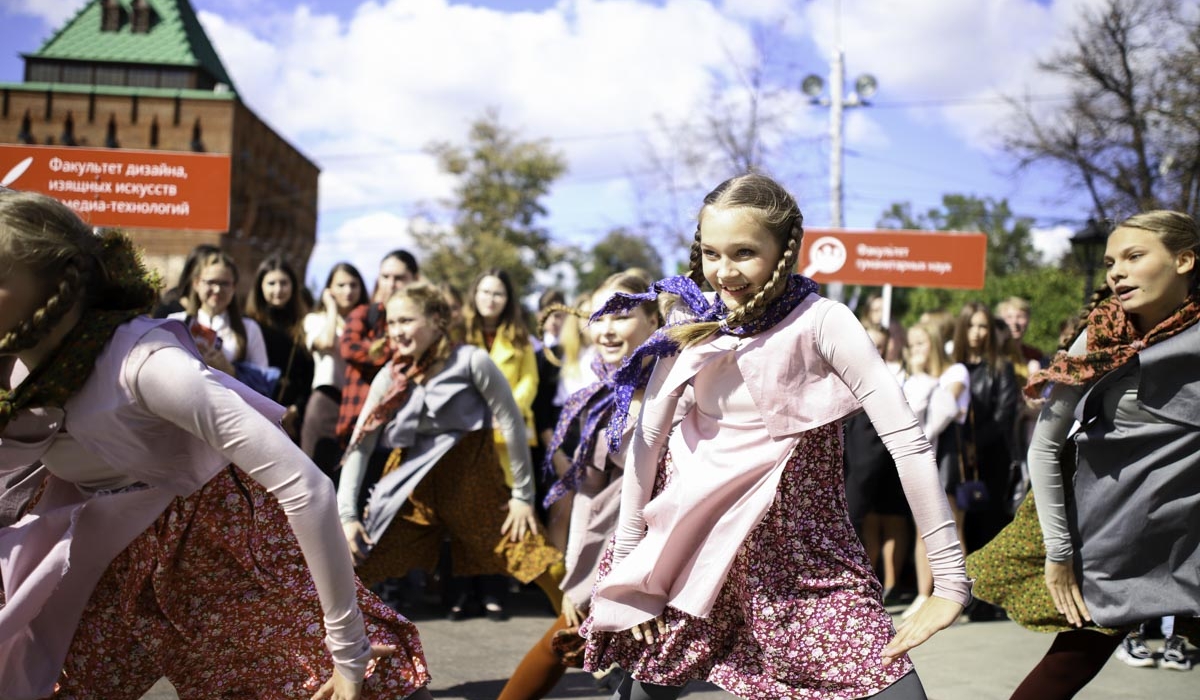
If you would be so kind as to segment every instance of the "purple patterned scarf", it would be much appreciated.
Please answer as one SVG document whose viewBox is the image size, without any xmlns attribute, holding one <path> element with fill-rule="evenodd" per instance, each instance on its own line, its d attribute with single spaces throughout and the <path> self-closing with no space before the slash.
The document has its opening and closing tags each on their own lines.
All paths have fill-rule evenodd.
<svg viewBox="0 0 1200 700">
<path fill-rule="evenodd" d="M 571 491 L 575 490 L 588 465 L 592 463 L 597 439 L 601 430 L 608 424 L 618 400 L 617 387 L 614 383 L 618 368 L 602 361 L 597 355 L 592 362 L 592 370 L 600 380 L 570 395 L 565 403 L 552 438 L 547 448 L 544 468 L 549 475 L 554 475 L 553 456 L 562 445 L 571 427 L 582 417 L 580 443 L 575 451 L 570 465 L 562 477 L 552 485 L 543 501 L 543 507 L 548 507 Z M 646 385 L 653 367 L 650 363 L 638 374 L 630 394 Z"/>
<path fill-rule="evenodd" d="M 741 337 L 753 336 L 773 327 L 790 314 L 809 294 L 817 292 L 819 286 L 813 280 L 798 274 L 792 274 L 788 277 L 784 291 L 768 303 L 763 313 L 739 326 L 731 328 L 724 322 L 730 312 L 718 294 L 711 304 L 696 283 L 688 276 L 674 276 L 655 282 L 650 291 L 641 294 L 615 293 L 591 316 L 593 320 L 605 315 L 629 310 L 644 303 L 656 300 L 660 293 L 676 294 L 695 315 L 690 319 L 661 328 L 626 358 L 621 367 L 614 374 L 613 381 L 616 400 L 608 433 L 610 450 L 616 452 L 619 448 L 636 383 L 643 370 L 644 359 L 648 357 L 660 358 L 671 356 L 679 352 L 681 346 L 666 333 L 670 327 L 687 323 L 720 321 L 719 334 Z"/>
</svg>

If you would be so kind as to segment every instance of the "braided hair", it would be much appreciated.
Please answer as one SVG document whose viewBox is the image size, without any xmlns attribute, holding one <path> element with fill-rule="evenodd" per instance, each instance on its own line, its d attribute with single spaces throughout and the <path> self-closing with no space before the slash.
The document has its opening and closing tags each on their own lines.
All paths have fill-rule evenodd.
<svg viewBox="0 0 1200 700">
<path fill-rule="evenodd" d="M 107 274 L 101 261 L 103 242 L 78 216 L 58 200 L 37 193 L 8 191 L 0 195 L 0 260 L 10 269 L 18 265 L 28 267 L 43 284 L 38 294 L 45 298 L 28 318 L 23 319 L 0 339 L 0 352 L 9 354 L 34 347 L 50 334 L 59 322 L 81 302 L 86 303 L 105 285 Z"/>
<path fill-rule="evenodd" d="M 724 324 L 729 327 L 736 327 L 759 317 L 766 309 L 768 304 L 782 292 L 789 276 L 796 268 L 803 237 L 803 216 L 794 198 L 781 185 L 763 174 L 751 173 L 726 180 L 704 198 L 690 252 L 689 277 L 699 285 L 703 286 L 702 232 L 705 213 L 710 209 L 737 209 L 743 211 L 780 243 L 782 253 L 770 278 L 748 302 L 730 312 Z M 673 339 L 685 347 L 700 343 L 718 331 L 722 324 L 718 322 L 698 322 L 675 326 L 668 331 Z"/>
<path fill-rule="evenodd" d="M 440 332 L 439 338 L 432 347 L 429 362 L 434 363 L 448 359 L 454 346 L 458 344 L 451 332 L 452 316 L 450 305 L 442 288 L 429 282 L 417 281 L 396 290 L 385 303 L 385 310 L 393 302 L 410 301 L 417 307 L 418 311 L 430 321 Z M 389 341 L 386 335 L 381 341 L 385 344 Z M 420 358 L 413 358 L 414 362 Z"/>
</svg>

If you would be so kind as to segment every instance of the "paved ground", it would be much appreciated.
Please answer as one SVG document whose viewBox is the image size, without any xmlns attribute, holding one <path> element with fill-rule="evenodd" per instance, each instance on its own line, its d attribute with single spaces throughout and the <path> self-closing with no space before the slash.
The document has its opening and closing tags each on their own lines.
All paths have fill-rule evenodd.
<svg viewBox="0 0 1200 700">
<path fill-rule="evenodd" d="M 494 700 L 515 665 L 533 641 L 541 636 L 552 621 L 537 592 L 523 591 L 509 604 L 514 616 L 504 623 L 478 619 L 452 623 L 444 620 L 430 603 L 421 605 L 409 615 L 419 626 L 434 680 L 430 689 L 436 698 L 450 700 Z M 942 632 L 911 654 L 931 700 L 1004 700 L 1047 648 L 1052 637 L 1024 630 L 1011 622 L 962 623 Z M 1192 700 L 1200 697 L 1200 671 L 1180 672 L 1156 669 L 1132 669 L 1113 659 L 1087 689 L 1077 697 L 1081 700 Z M 549 698 L 601 698 L 589 673 L 571 670 Z M 734 696 L 712 687 L 693 683 L 683 697 L 693 700 L 731 700 Z M 176 694 L 164 680 L 142 700 L 176 700 Z"/>
</svg>

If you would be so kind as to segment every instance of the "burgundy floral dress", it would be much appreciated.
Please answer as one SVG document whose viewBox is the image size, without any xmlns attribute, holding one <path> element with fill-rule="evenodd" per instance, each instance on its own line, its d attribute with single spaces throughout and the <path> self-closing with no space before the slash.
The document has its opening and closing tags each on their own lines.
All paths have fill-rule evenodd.
<svg viewBox="0 0 1200 700">
<path fill-rule="evenodd" d="M 741 547 L 708 618 L 698 618 L 668 607 L 663 613 L 669 629 L 665 636 L 651 644 L 636 641 L 628 631 L 612 633 L 589 630 L 588 620 L 581 631 L 588 639 L 585 667 L 595 671 L 616 663 L 638 680 L 663 685 L 681 686 L 693 679 L 707 680 L 737 696 L 747 698 L 859 698 L 878 693 L 912 670 L 912 662 L 906 655 L 884 668 L 879 654 L 896 632 L 881 602 L 881 586 L 847 517 L 843 473 L 841 423 L 835 422 L 802 433 L 784 468 L 775 498 L 765 516 Z M 653 493 L 656 497 L 676 479 L 687 479 L 686 467 L 677 466 L 668 451 L 660 464 Z M 601 566 L 602 579 L 611 568 L 611 547 Z"/>
</svg>

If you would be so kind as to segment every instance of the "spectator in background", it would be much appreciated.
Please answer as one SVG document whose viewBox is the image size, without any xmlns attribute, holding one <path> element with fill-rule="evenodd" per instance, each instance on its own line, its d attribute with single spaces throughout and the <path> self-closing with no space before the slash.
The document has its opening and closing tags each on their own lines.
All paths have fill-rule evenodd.
<svg viewBox="0 0 1200 700">
<path fill-rule="evenodd" d="M 537 445 L 537 438 L 532 409 L 538 386 L 537 362 L 520 302 L 520 296 L 507 271 L 495 267 L 480 274 L 472 285 L 464 312 L 466 342 L 485 349 L 507 381 L 524 422 L 529 446 Z M 503 601 L 505 586 L 500 577 L 480 577 L 474 583 L 473 588 L 462 586 L 464 592 L 452 607 L 451 617 L 457 620 L 469 615 L 468 608 L 473 607 L 472 592 L 482 598 L 483 609 L 491 619 L 506 619 Z M 506 475 L 506 483 L 511 487 L 513 478 L 506 435 L 497 428 L 495 434 L 496 448 Z M 561 564 L 557 571 L 561 579 Z"/>
<path fill-rule="evenodd" d="M 970 402 L 969 373 L 964 365 L 950 362 L 944 350 L 945 345 L 936 326 L 919 322 L 909 329 L 905 363 L 910 380 L 904 384 L 905 394 L 927 437 L 935 448 L 940 480 L 953 514 L 960 542 L 964 541 L 964 514 L 957 506 L 954 491 L 959 479 L 958 427 L 966 420 Z M 914 554 L 917 583 L 917 596 L 901 615 L 902 619 L 910 618 L 933 593 L 933 578 L 923 538 L 917 537 Z M 920 397 L 931 380 L 936 384 L 923 403 Z"/>
<path fill-rule="evenodd" d="M 569 503 L 554 509 L 561 512 L 562 517 L 552 517 L 547 508 L 543 506 L 543 500 L 555 478 L 541 467 L 545 462 L 545 450 L 553 434 L 561 407 L 555 404 L 562 362 L 560 339 L 567 314 L 565 310 L 565 296 L 558 289 L 548 289 L 539 297 L 538 314 L 540 337 L 535 341 L 538 385 L 532 407 L 537 443 L 532 449 L 535 468 L 535 483 L 537 487 L 537 505 L 539 515 L 547 525 L 547 540 L 560 549 L 565 549 L 566 541 L 567 520 L 565 516 L 570 507 Z"/>
<path fill-rule="evenodd" d="M 1040 350 L 1026 343 L 1024 339 L 1030 322 L 1031 306 L 1028 300 L 1016 296 L 1007 298 L 996 305 L 995 310 L 996 316 L 1003 320 L 1007 327 L 1025 365 L 1025 372 L 1018 371 L 1018 375 L 1025 378 L 1040 369 L 1045 363 L 1045 354 Z"/>
<path fill-rule="evenodd" d="M 378 371 L 386 362 L 388 355 L 382 345 L 386 340 L 386 321 L 383 304 L 396 291 L 420 278 L 418 263 L 412 254 L 402 249 L 395 249 L 382 258 L 371 302 L 353 311 L 347 318 L 339 343 L 339 351 L 346 366 L 336 433 L 343 449 L 347 445 L 371 382 Z"/>
<path fill-rule="evenodd" d="M 559 385 L 554 402 L 558 406 L 562 406 L 571 394 L 594 383 L 598 378 L 591 368 L 595 355 L 595 349 L 592 345 L 589 333 L 586 328 L 587 319 L 590 314 L 592 290 L 583 290 L 575 298 L 574 308 L 578 313 L 566 315 L 560 335 L 560 343 L 562 366 L 559 376 Z"/>
<path fill-rule="evenodd" d="M 348 318 L 355 309 L 366 306 L 368 299 L 364 280 L 357 268 L 348 262 L 339 262 L 331 269 L 321 293 L 321 306 L 304 318 L 305 343 L 313 355 L 314 365 L 312 388 L 305 410 L 300 444 L 305 453 L 327 474 L 332 475 L 343 452 L 336 431 L 347 366 L 339 350 L 339 344 Z"/>
<path fill-rule="evenodd" d="M 165 318 L 170 314 L 185 310 L 181 302 L 190 294 L 192 281 L 198 261 L 216 253 L 220 253 L 220 249 L 216 245 L 206 244 L 199 244 L 190 251 L 185 260 L 184 265 L 176 285 L 163 293 L 160 298 L 159 302 L 152 311 L 151 316 L 155 318 Z"/>
<path fill-rule="evenodd" d="M 206 364 L 233 376 L 237 376 L 236 364 L 244 362 L 263 371 L 269 366 L 264 338 L 260 327 L 254 320 L 243 317 L 237 298 L 238 269 L 232 258 L 219 250 L 200 257 L 195 264 L 188 293 L 181 302 L 186 310 L 169 314 L 167 318 L 183 321 L 189 327 Z"/>
<path fill-rule="evenodd" d="M 843 422 L 845 444 L 843 454 L 847 508 L 850 519 L 862 542 L 871 565 L 881 575 L 883 605 L 891 605 L 900 572 L 903 568 L 911 547 L 909 535 L 909 511 L 895 462 L 866 414 L 858 411 Z M 864 329 L 882 358 L 889 342 L 888 333 L 880 326 L 864 324 Z M 890 368 L 893 378 L 898 375 Z"/>
<path fill-rule="evenodd" d="M 311 392 L 314 373 L 314 363 L 305 343 L 303 322 L 308 310 L 302 299 L 299 281 L 293 267 L 280 254 L 273 254 L 264 260 L 257 269 L 254 283 L 246 305 L 246 316 L 258 323 L 263 332 L 269 366 L 280 369 L 279 380 L 272 398 L 286 409 L 282 425 L 293 441 L 299 442 L 304 410 Z"/>
<path fill-rule="evenodd" d="M 965 469 L 977 468 L 978 477 L 968 473 L 966 479 L 979 478 L 987 485 L 987 501 L 965 515 L 966 548 L 969 553 L 986 545 L 1010 520 L 1008 496 L 1014 477 L 1014 462 L 1017 458 L 1014 448 L 1015 422 L 1019 400 L 1019 391 L 1012 363 L 1002 355 L 992 317 L 987 306 L 979 302 L 968 302 L 959 314 L 955 332 L 953 360 L 966 366 L 969 375 L 970 405 L 961 436 L 960 452 L 966 461 L 975 461 Z M 998 610 L 981 603 L 975 610 L 976 620 L 998 615 Z"/>
</svg>

